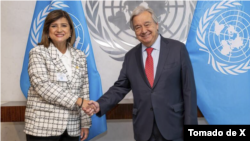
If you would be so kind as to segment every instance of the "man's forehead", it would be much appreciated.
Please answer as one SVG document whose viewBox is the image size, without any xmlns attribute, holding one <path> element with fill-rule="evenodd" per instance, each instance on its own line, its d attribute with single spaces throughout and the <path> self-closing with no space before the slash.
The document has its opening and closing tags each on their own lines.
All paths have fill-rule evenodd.
<svg viewBox="0 0 250 141">
<path fill-rule="evenodd" d="M 153 19 L 150 13 L 148 14 L 150 15 L 140 14 L 138 15 L 133 18 L 133 22 L 137 21 L 138 22 L 142 21 L 143 19 L 143 22 L 148 22 L 146 21 L 150 22 L 154 20 Z"/>
<path fill-rule="evenodd" d="M 147 11 L 144 11 L 139 14 L 134 17 L 139 17 L 144 16 L 146 17 L 150 16 L 151 18 L 151 13 Z"/>
</svg>

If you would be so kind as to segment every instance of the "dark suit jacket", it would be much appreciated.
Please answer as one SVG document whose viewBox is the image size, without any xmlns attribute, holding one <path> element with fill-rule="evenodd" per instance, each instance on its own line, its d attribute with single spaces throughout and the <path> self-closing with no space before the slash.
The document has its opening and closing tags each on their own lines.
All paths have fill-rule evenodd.
<svg viewBox="0 0 250 141">
<path fill-rule="evenodd" d="M 134 138 L 137 140 L 148 140 L 151 135 L 153 127 L 154 118 L 161 133 L 165 139 L 172 140 L 183 137 L 183 124 L 197 124 L 197 108 L 196 91 L 191 63 L 189 57 L 188 53 L 184 44 L 178 41 L 161 37 L 161 41 L 160 54 L 155 78 L 153 88 L 150 86 L 145 73 L 142 58 L 142 47 L 140 43 L 125 55 L 125 59 L 118 79 L 112 87 L 97 101 L 100 105 L 100 112 L 96 115 L 101 116 L 122 100 L 127 93 L 132 90 L 134 99 L 133 112 L 133 118 Z"/>
</svg>

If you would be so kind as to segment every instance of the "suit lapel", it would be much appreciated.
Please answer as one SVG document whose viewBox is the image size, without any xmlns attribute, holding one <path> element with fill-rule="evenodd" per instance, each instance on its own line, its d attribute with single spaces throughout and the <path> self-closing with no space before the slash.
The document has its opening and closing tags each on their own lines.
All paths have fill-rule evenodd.
<svg viewBox="0 0 250 141">
<path fill-rule="evenodd" d="M 70 51 L 72 59 L 71 62 L 72 76 L 70 80 L 68 81 L 72 84 L 76 84 L 75 83 L 80 72 L 79 71 L 79 63 L 78 65 L 79 61 L 78 62 L 79 57 L 76 51 L 77 50 L 72 47 L 70 47 Z"/>
<path fill-rule="evenodd" d="M 137 45 L 139 46 L 135 46 L 138 48 L 135 55 L 137 61 L 137 65 L 139 69 L 141 75 L 143 79 L 146 83 L 148 86 L 149 87 L 151 88 L 150 84 L 146 76 L 146 75 L 143 62 L 142 51 L 142 44 Z"/>
<path fill-rule="evenodd" d="M 155 76 L 153 88 L 155 87 L 159 79 L 161 74 L 164 67 L 165 62 L 168 56 L 169 51 L 169 47 L 167 46 L 168 42 L 166 41 L 165 40 L 165 39 L 161 37 L 160 51 L 158 65 L 157 64 L 157 69 L 156 76 Z"/>
<path fill-rule="evenodd" d="M 60 58 L 59 59 L 58 49 L 52 44 L 51 43 L 48 49 L 50 55 L 52 59 L 52 61 L 54 65 L 54 67 L 55 65 L 58 73 L 62 73 L 66 74 L 67 72 L 67 71 Z"/>
</svg>

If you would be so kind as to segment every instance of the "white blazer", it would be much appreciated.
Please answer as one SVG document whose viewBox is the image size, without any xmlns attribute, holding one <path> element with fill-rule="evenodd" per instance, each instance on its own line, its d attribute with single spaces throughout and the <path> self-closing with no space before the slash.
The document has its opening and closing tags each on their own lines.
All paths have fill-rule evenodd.
<svg viewBox="0 0 250 141">
<path fill-rule="evenodd" d="M 67 71 L 63 63 L 59 57 L 57 48 L 52 44 L 47 48 L 42 45 L 36 47 L 31 50 L 29 54 L 29 62 L 28 71 L 30 79 L 31 84 L 28 93 L 28 97 L 26 109 L 25 114 L 25 126 L 24 133 L 35 136 L 59 136 L 67 129 L 69 136 L 80 136 L 80 128 L 87 127 L 91 127 L 91 118 L 86 114 L 75 104 L 78 98 L 81 97 L 85 99 L 89 99 L 89 87 L 88 78 L 86 57 L 83 52 L 72 47 L 70 47 L 70 51 L 72 58 L 72 75 L 71 79 L 67 74 Z M 68 77 L 66 81 L 58 81 L 57 74 L 64 74 Z"/>
</svg>

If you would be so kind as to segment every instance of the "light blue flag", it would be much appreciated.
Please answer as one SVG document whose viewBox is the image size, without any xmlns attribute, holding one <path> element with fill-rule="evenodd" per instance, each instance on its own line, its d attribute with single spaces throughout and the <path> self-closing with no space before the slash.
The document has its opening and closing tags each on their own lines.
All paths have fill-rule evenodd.
<svg viewBox="0 0 250 141">
<path fill-rule="evenodd" d="M 88 30 L 82 5 L 81 1 L 37 1 L 33 17 L 31 26 L 27 45 L 24 59 L 23 66 L 20 83 L 23 94 L 27 98 L 28 91 L 30 84 L 29 80 L 28 71 L 29 51 L 39 43 L 41 39 L 44 21 L 49 12 L 56 9 L 62 9 L 70 14 L 73 21 L 76 34 L 76 41 L 74 47 L 84 51 L 87 56 L 87 63 L 89 79 L 89 85 L 90 99 L 95 101 L 102 96 L 102 89 L 100 77 L 95 64 L 94 56 Z M 89 140 L 102 133 L 107 130 L 106 119 L 105 115 L 100 118 L 95 115 L 92 118 L 92 125 L 90 129 L 89 136 L 87 140 Z"/>
<path fill-rule="evenodd" d="M 209 124 L 250 124 L 250 63 L 250 46 L 249 42 L 250 36 L 250 1 L 198 1 L 196 7 L 186 45 L 190 56 L 193 67 L 197 91 L 197 98 L 198 106 Z"/>
</svg>

